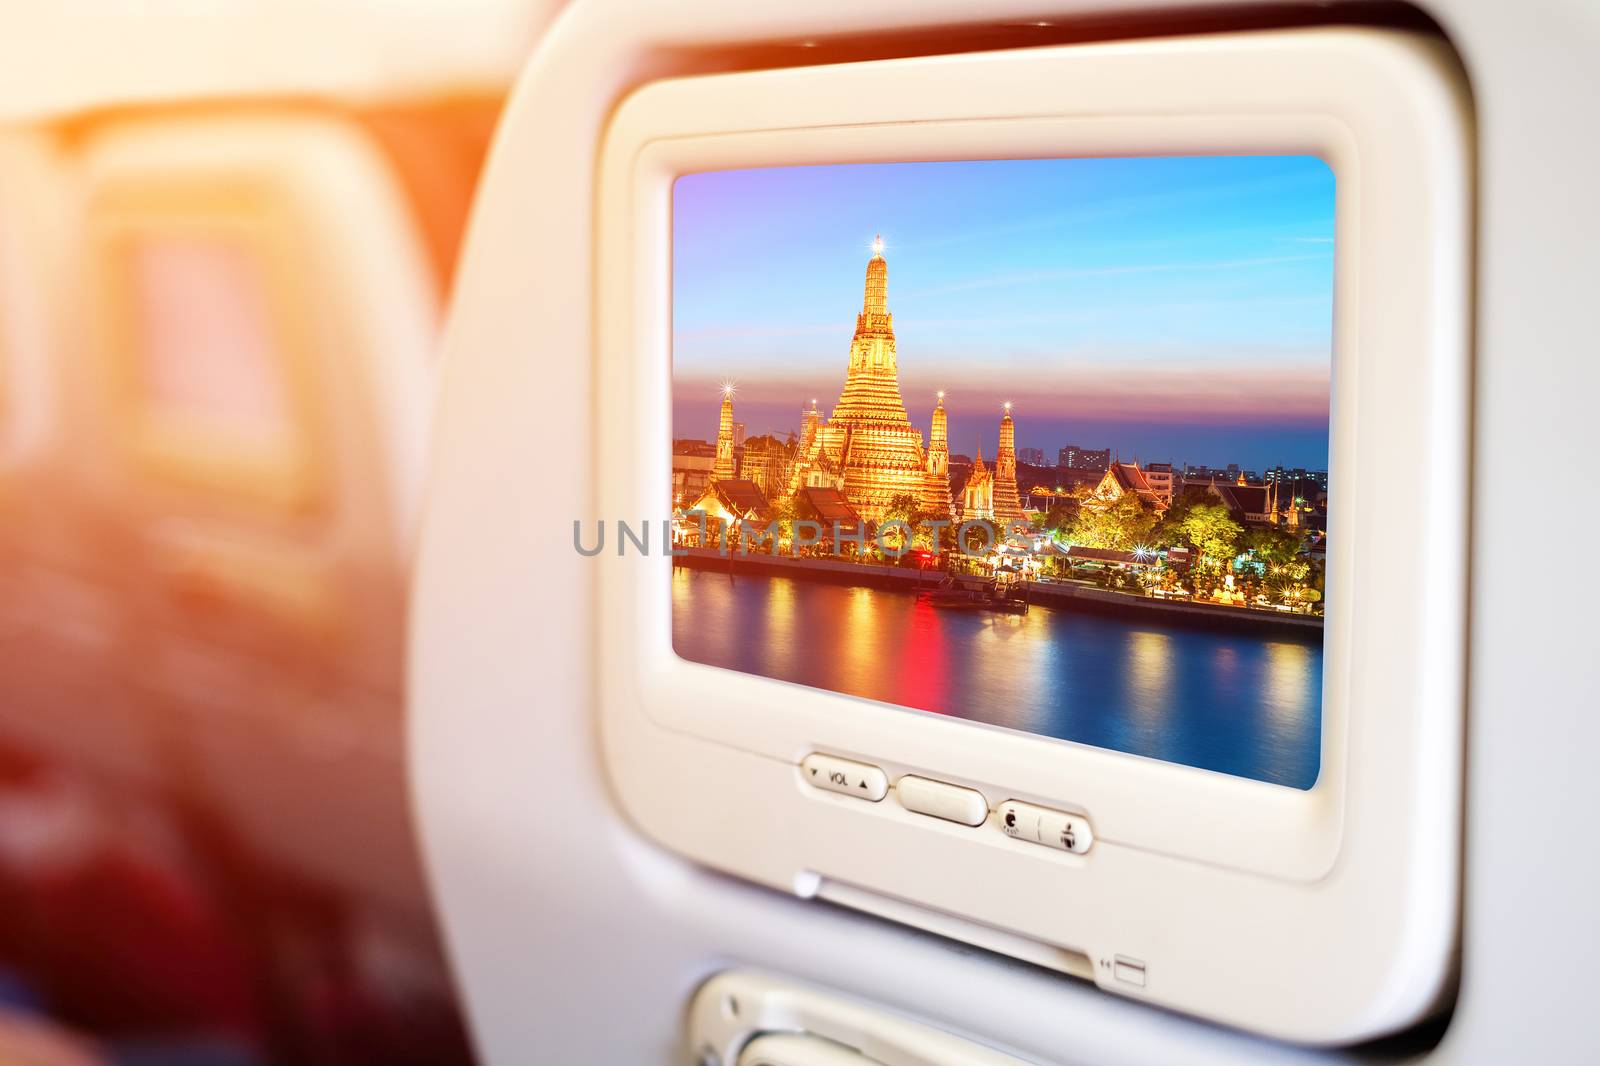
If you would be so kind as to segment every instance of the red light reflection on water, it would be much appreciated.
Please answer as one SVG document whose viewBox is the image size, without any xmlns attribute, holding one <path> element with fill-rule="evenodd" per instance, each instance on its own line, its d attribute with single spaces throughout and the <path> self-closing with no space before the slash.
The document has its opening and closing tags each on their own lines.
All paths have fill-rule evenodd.
<svg viewBox="0 0 1600 1066">
<path fill-rule="evenodd" d="M 919 598 L 912 607 L 898 665 L 896 700 L 910 706 L 938 713 L 948 713 L 948 683 L 947 663 L 951 652 L 946 645 L 946 636 L 939 612 L 925 599 Z"/>
</svg>

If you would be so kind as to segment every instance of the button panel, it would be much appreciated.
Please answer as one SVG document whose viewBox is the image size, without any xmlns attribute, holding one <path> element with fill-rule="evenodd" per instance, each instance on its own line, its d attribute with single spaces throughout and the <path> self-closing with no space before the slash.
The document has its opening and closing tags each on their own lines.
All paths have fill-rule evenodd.
<svg viewBox="0 0 1600 1066">
<path fill-rule="evenodd" d="M 988 803 L 984 796 L 976 790 L 914 775 L 899 778 L 895 786 L 898 799 L 906 809 L 918 813 L 974 827 L 984 823 L 988 815 Z"/>
<path fill-rule="evenodd" d="M 882 801 L 888 790 L 888 780 L 884 771 L 875 766 L 819 753 L 810 753 L 800 763 L 802 777 L 809 784 L 817 788 L 874 802 Z"/>
<path fill-rule="evenodd" d="M 1008 799 L 996 809 L 1001 829 L 1010 837 L 1082 855 L 1091 848 L 1094 838 L 1092 828 L 1085 817 Z"/>
</svg>

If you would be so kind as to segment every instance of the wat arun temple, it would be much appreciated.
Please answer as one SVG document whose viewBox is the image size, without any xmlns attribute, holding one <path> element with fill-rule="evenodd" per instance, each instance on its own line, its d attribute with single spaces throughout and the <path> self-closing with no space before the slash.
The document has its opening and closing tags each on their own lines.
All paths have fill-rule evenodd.
<svg viewBox="0 0 1600 1066">
<path fill-rule="evenodd" d="M 982 462 L 981 451 L 959 496 L 951 492 L 947 419 L 943 392 L 939 393 L 927 439 L 910 420 L 900 392 L 893 318 L 887 304 L 887 266 L 879 237 L 867 266 L 862 310 L 858 314 L 842 391 L 828 419 L 823 420 L 814 400 L 802 414 L 802 432 L 785 443 L 770 440 L 759 448 L 746 446 L 742 459 L 736 458 L 732 388 L 724 390 L 711 482 L 752 481 L 773 504 L 809 489 L 836 489 L 860 518 L 877 523 L 905 496 L 916 500 L 919 513 L 925 518 L 982 519 L 1009 522 L 1024 517 L 1016 480 L 1015 426 L 1007 403 L 1000 423 L 999 446 L 992 471 Z"/>
</svg>

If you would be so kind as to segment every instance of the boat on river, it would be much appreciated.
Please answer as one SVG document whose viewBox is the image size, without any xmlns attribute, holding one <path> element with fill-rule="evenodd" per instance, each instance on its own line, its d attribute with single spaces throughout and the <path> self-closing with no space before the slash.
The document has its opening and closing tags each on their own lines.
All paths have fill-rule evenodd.
<svg viewBox="0 0 1600 1066">
<path fill-rule="evenodd" d="M 1018 586 L 1002 586 L 995 580 L 980 588 L 965 588 L 952 574 L 937 588 L 923 593 L 923 598 L 933 607 L 946 610 L 983 610 L 998 613 L 1025 614 L 1029 606 L 1024 589 Z"/>
</svg>

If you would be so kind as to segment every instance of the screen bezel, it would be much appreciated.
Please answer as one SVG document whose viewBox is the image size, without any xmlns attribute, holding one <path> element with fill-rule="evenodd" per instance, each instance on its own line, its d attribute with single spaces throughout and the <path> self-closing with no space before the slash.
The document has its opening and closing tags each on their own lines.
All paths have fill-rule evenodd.
<svg viewBox="0 0 1600 1066">
<path fill-rule="evenodd" d="M 296 299 L 295 252 L 289 237 L 297 225 L 288 208 L 289 194 L 263 181 L 212 174 L 204 183 L 195 178 L 123 176 L 95 196 L 88 222 L 100 306 L 97 339 L 123 444 L 142 475 L 249 505 L 266 513 L 303 514 L 326 509 L 330 491 L 326 473 L 315 458 L 328 449 L 317 413 L 312 332 L 307 311 Z M 277 381 L 283 396 L 281 424 L 269 440 L 235 434 L 224 422 L 160 404 L 147 387 L 145 366 L 152 357 L 140 320 L 143 312 L 134 256 L 137 249 L 170 239 L 189 240 L 231 248 L 249 264 L 267 314 L 266 369 Z"/>
<path fill-rule="evenodd" d="M 1354 226 L 1337 190 L 1356 172 L 1355 151 L 1342 127 L 1325 115 L 1292 114 L 1232 122 L 1224 150 L 1211 120 L 1126 120 L 1115 131 L 1067 117 L 992 119 L 982 125 L 930 122 L 888 127 L 825 127 L 655 139 L 635 158 L 637 236 L 650 250 L 640 257 L 639 289 L 671 289 L 671 185 L 683 173 L 787 163 L 893 162 L 914 159 L 977 159 L 1124 155 L 1132 145 L 1163 144 L 1165 155 L 1310 155 L 1323 159 L 1336 174 L 1335 320 L 1330 419 L 1328 609 L 1324 633 L 1324 691 L 1319 778 L 1304 790 L 926 712 L 685 661 L 671 649 L 670 560 L 660 556 L 642 561 L 631 609 L 640 629 L 626 661 L 635 664 L 645 709 L 662 724 L 790 762 L 818 747 L 881 762 L 888 758 L 985 783 L 988 796 L 1001 783 L 1024 798 L 1091 814 L 1101 839 L 1290 879 L 1312 880 L 1325 874 L 1337 854 L 1345 781 L 1346 677 L 1353 666 L 1348 602 L 1353 595 L 1348 548 L 1355 531 L 1344 513 L 1361 507 L 1359 482 L 1344 475 L 1354 464 L 1353 358 L 1348 354 L 1356 313 L 1340 248 Z M 632 386 L 634 498 L 617 514 L 671 514 L 670 448 L 671 350 L 670 310 L 653 306 L 636 315 L 638 346 L 632 363 L 609 380 Z M 1204 828 L 1220 819 L 1236 829 L 1226 844 L 1206 839 Z M 767 706 L 770 720 L 756 722 L 744 707 Z M 966 748 L 960 763 L 950 765 L 948 744 Z M 1165 797 L 1160 806 L 1139 801 L 1154 789 Z M 620 426 L 600 428 L 602 437 L 627 432 Z M 782 686 L 781 705 L 774 706 L 774 684 Z"/>
<path fill-rule="evenodd" d="M 429 338 L 437 337 L 438 297 L 416 236 L 404 192 L 373 143 L 348 122 L 311 110 L 241 116 L 203 108 L 192 114 L 160 114 L 93 124 L 85 130 L 80 159 L 83 217 L 76 233 L 90 292 L 101 309 L 86 333 L 98 379 L 85 393 L 103 415 L 118 485 L 155 493 L 172 505 L 202 505 L 206 514 L 278 527 L 321 528 L 340 538 L 370 526 L 394 552 L 412 543 L 430 422 L 429 403 L 435 372 Z M 235 243 L 259 263 L 294 426 L 285 447 L 264 448 L 148 402 L 140 386 L 136 299 L 122 253 L 131 243 L 171 233 Z M 373 445 L 351 451 L 351 427 L 371 422 Z M 375 501 L 371 506 L 346 506 L 342 493 L 356 484 Z M 343 353 L 336 361 L 321 360 L 328 350 Z"/>
<path fill-rule="evenodd" d="M 1087 954 L 1101 987 L 1292 1039 L 1326 1042 L 1374 1034 L 1413 1019 L 1439 996 L 1449 971 L 1458 898 L 1465 553 L 1452 550 L 1466 530 L 1470 277 L 1470 143 L 1464 90 L 1447 51 L 1417 35 L 1360 30 L 1320 30 L 1053 48 L 683 79 L 646 86 L 617 109 L 602 150 L 598 188 L 593 433 L 596 518 L 670 514 L 670 184 L 678 173 L 766 165 L 1074 155 L 1313 154 L 1335 170 L 1337 194 L 1330 534 L 1321 777 L 1309 792 L 978 725 L 683 661 L 671 651 L 669 558 L 603 557 L 598 570 L 597 682 L 608 778 L 627 815 L 650 836 L 706 864 L 806 894 L 839 882 L 881 901 L 879 912 L 986 945 L 986 930 Z M 945 827 L 886 802 L 871 805 L 805 788 L 795 766 L 815 749 L 878 763 L 894 778 L 912 772 L 978 787 L 993 804 L 1011 797 L 1088 814 L 1097 834 L 1088 856 L 1045 854 L 984 828 Z M 1137 990 L 1114 982 L 1108 960 L 1125 949 L 1162 974 Z M 1315 1001 L 1294 995 L 1296 974 L 1338 972 Z"/>
</svg>

